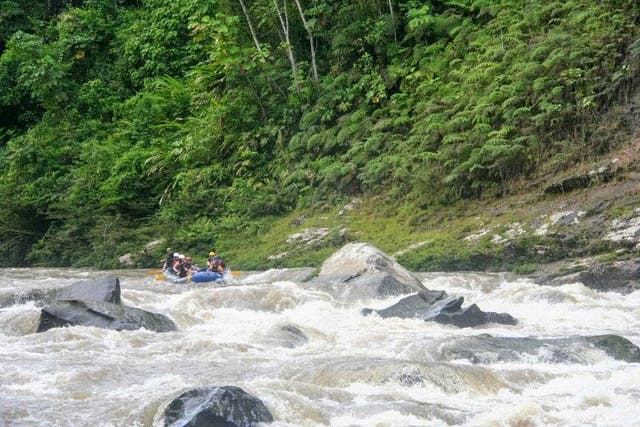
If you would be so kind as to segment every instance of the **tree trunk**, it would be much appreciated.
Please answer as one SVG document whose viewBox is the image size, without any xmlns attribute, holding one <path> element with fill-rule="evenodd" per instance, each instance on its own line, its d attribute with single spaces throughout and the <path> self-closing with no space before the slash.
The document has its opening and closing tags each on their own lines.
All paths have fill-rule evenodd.
<svg viewBox="0 0 640 427">
<path fill-rule="evenodd" d="M 396 27 L 395 16 L 393 7 L 392 0 L 388 0 L 389 11 L 390 13 L 391 21 L 393 28 L 394 38 L 394 40 L 397 44 L 397 38 Z"/>
<path fill-rule="evenodd" d="M 294 54 L 291 42 L 290 40 L 288 16 L 286 6 L 286 0 L 283 1 L 283 7 L 282 11 L 278 5 L 277 0 L 272 0 L 279 20 L 281 25 L 283 38 L 286 44 L 287 54 L 290 64 L 294 80 L 297 78 L 297 65 Z"/>
<path fill-rule="evenodd" d="M 239 0 L 242 9 L 249 28 L 252 37 L 255 45 L 259 54 L 261 51 L 261 47 L 251 21 L 250 16 L 246 7 L 243 0 Z"/>
<path fill-rule="evenodd" d="M 319 80 L 317 69 L 316 61 L 315 42 L 311 29 L 309 28 L 301 5 L 300 0 L 294 0 L 299 12 L 300 17 L 307 32 L 310 44 L 311 57 L 313 77 L 316 82 Z"/>
</svg>

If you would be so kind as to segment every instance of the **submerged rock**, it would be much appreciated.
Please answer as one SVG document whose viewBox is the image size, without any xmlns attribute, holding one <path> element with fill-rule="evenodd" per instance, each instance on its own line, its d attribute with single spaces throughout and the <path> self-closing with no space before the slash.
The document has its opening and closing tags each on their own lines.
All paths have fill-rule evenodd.
<svg viewBox="0 0 640 427">
<path fill-rule="evenodd" d="M 289 324 L 281 325 L 275 326 L 268 331 L 268 339 L 271 344 L 287 348 L 294 348 L 307 343 L 309 340 L 307 336 L 296 326 Z"/>
<path fill-rule="evenodd" d="M 615 262 L 613 263 L 595 263 L 584 266 L 577 266 L 582 270 L 572 273 L 563 275 L 559 272 L 552 272 L 543 276 L 535 278 L 536 282 L 542 285 L 557 286 L 569 283 L 574 283 L 578 282 L 589 288 L 600 291 L 616 291 L 624 293 L 629 293 L 640 288 L 640 259 Z"/>
<path fill-rule="evenodd" d="M 367 243 L 349 243 L 336 252 L 324 262 L 317 276 L 309 282 L 313 287 L 327 292 L 337 299 L 372 298 L 406 294 L 414 292 L 427 290 L 422 284 L 420 280 L 390 257 L 375 247 Z"/>
<path fill-rule="evenodd" d="M 7 293 L 3 295 L 0 295 L 0 308 L 8 307 L 14 305 L 24 304 L 31 301 L 35 302 L 37 304 L 42 305 L 42 302 L 46 300 L 51 294 L 51 290 L 41 289 L 32 289 L 28 290 L 22 290 L 18 292 L 12 293 Z"/>
<path fill-rule="evenodd" d="M 598 336 L 588 337 L 585 339 L 596 347 L 606 352 L 610 356 L 617 360 L 636 363 L 640 362 L 640 348 L 627 339 L 617 335 L 608 334 Z"/>
<path fill-rule="evenodd" d="M 237 284 L 261 284 L 286 281 L 298 283 L 309 279 L 315 272 L 315 268 L 306 267 L 301 268 L 271 269 L 262 272 L 250 274 L 237 280 Z"/>
<path fill-rule="evenodd" d="M 433 320 L 439 323 L 445 324 L 449 324 L 463 328 L 466 327 L 472 327 L 492 323 L 511 325 L 517 324 L 517 320 L 507 313 L 483 312 L 475 303 L 466 308 L 455 311 L 446 311 L 444 310 L 436 316 Z"/>
<path fill-rule="evenodd" d="M 169 427 L 188 426 L 190 427 L 207 426 L 236 427 L 255 426 L 261 423 L 269 423 L 273 421 L 272 415 L 261 400 L 247 393 L 241 388 L 234 386 L 211 386 L 193 389 L 184 393 L 170 403 L 164 413 L 164 426 Z"/>
<path fill-rule="evenodd" d="M 383 318 L 395 317 L 404 318 L 417 318 L 427 321 L 431 320 L 445 324 L 450 324 L 460 327 L 471 327 L 491 323 L 496 323 L 512 325 L 518 323 L 513 317 L 505 313 L 484 312 L 475 304 L 463 309 L 462 304 L 465 297 L 448 296 L 446 291 L 424 291 L 404 298 L 388 308 L 377 310 L 366 308 L 362 310 L 362 314 L 367 315 L 375 312 Z"/>
<path fill-rule="evenodd" d="M 161 314 L 153 313 L 136 308 L 105 302 L 97 301 L 63 300 L 54 303 L 42 309 L 37 332 L 44 332 L 52 328 L 77 325 L 90 326 L 116 330 L 134 330 L 143 328 L 158 332 L 174 331 L 178 329 L 172 320 Z"/>
<path fill-rule="evenodd" d="M 549 339 L 541 339 L 530 337 L 495 337 L 487 334 L 482 335 L 449 339 L 436 346 L 438 353 L 436 358 L 445 361 L 460 359 L 466 359 L 473 363 L 489 364 L 497 362 L 511 362 L 534 358 L 546 363 L 578 363 L 585 364 L 594 362 L 601 358 L 602 351 L 614 359 L 633 363 L 640 362 L 640 348 L 621 336 L 613 335 L 606 335 Z"/>
</svg>

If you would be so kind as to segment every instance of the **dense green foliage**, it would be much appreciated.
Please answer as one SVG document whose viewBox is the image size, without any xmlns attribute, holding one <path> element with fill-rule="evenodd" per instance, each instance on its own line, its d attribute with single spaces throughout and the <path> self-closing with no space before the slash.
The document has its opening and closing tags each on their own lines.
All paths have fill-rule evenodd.
<svg viewBox="0 0 640 427">
<path fill-rule="evenodd" d="M 259 236 L 266 218 L 285 214 L 292 209 L 332 202 L 357 195 L 378 195 L 424 206 L 470 197 L 498 196 L 508 192 L 511 180 L 526 176 L 542 164 L 560 164 L 611 149 L 614 139 L 597 138 L 597 117 L 619 102 L 621 94 L 636 82 L 640 65 L 640 4 L 624 1 L 433 0 L 341 0 L 337 1 L 281 0 L 96 0 L 76 1 L 0 0 L 0 265 L 42 264 L 114 267 L 117 255 L 159 238 L 185 250 L 206 252 L 224 235 Z"/>
</svg>

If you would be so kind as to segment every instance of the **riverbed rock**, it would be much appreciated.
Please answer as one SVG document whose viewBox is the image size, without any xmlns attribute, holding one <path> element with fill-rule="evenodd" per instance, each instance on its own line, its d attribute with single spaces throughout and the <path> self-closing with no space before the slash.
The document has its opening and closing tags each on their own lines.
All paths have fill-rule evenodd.
<svg viewBox="0 0 640 427">
<path fill-rule="evenodd" d="M 465 359 L 473 363 L 486 364 L 492 364 L 498 362 L 516 362 L 535 358 L 544 363 L 560 363 L 569 364 L 573 363 L 586 364 L 594 363 L 601 359 L 601 352 L 615 359 L 632 363 L 640 363 L 640 348 L 632 343 L 627 339 L 617 335 L 607 335 L 545 339 L 541 339 L 530 337 L 497 337 L 487 334 L 443 340 L 434 346 L 437 350 L 436 359 L 442 361 Z"/>
<path fill-rule="evenodd" d="M 121 304 L 121 291 L 119 279 L 113 275 L 101 278 L 90 279 L 77 282 L 67 287 L 52 290 L 43 300 L 47 305 L 42 310 L 38 325 L 37 332 L 43 332 L 55 327 L 80 325 L 87 326 L 92 326 L 116 330 L 131 330 L 143 328 L 159 332 L 164 332 L 178 330 L 173 321 L 161 314 L 153 313 L 136 308 L 126 306 Z"/>
<path fill-rule="evenodd" d="M 66 287 L 51 289 L 32 289 L 27 291 L 4 296 L 0 297 L 0 307 L 4 307 L 17 304 L 23 304 L 30 301 L 35 302 L 39 307 L 59 300 L 70 299 L 103 301 L 117 304 L 121 304 L 121 290 L 119 280 L 116 276 L 107 276 L 102 278 L 83 280 Z"/>
<path fill-rule="evenodd" d="M 552 271 L 542 276 L 534 278 L 539 285 L 557 286 L 570 283 L 580 283 L 589 288 L 599 291 L 615 291 L 623 293 L 630 293 L 640 288 L 640 259 L 634 259 L 607 263 L 595 262 L 588 264 L 578 265 L 573 268 L 581 270 L 565 274 L 560 271 Z"/>
<path fill-rule="evenodd" d="M 518 323 L 511 315 L 504 313 L 484 312 L 475 304 L 463 309 L 464 297 L 449 296 L 445 291 L 424 291 L 404 298 L 388 308 L 377 310 L 366 308 L 361 311 L 364 316 L 375 312 L 383 318 L 395 317 L 404 318 L 416 318 L 428 321 L 432 320 L 444 324 L 449 324 L 460 327 L 472 327 L 492 323 L 496 323 L 512 325 Z"/>
<path fill-rule="evenodd" d="M 297 326 L 290 324 L 286 324 L 282 325 L 277 325 L 273 327 L 267 332 L 268 342 L 270 344 L 276 346 L 288 348 L 294 348 L 307 343 L 309 340 L 307 336 Z"/>
<path fill-rule="evenodd" d="M 351 243 L 346 245 L 331 256 L 324 262 L 317 276 L 309 282 L 313 287 L 327 292 L 337 299 L 343 300 L 384 297 L 398 295 L 427 290 L 419 279 L 390 257 L 369 243 Z"/>
<path fill-rule="evenodd" d="M 262 401 L 256 397 L 249 394 L 239 387 L 233 386 L 211 386 L 192 389 L 182 394 L 168 405 L 164 413 L 164 427 L 203 427 L 207 426 L 236 427 L 255 426 L 261 423 L 268 423 L 273 422 L 273 417 Z"/>
<path fill-rule="evenodd" d="M 42 309 L 38 325 L 37 332 L 44 332 L 52 328 L 58 327 L 79 325 L 96 327 L 115 330 L 134 330 L 143 328 L 158 332 L 165 332 L 178 330 L 175 323 L 164 315 L 122 305 L 106 302 L 91 300 L 60 300 Z"/>
<path fill-rule="evenodd" d="M 627 339 L 617 335 L 609 334 L 589 337 L 584 338 L 596 347 L 606 352 L 610 356 L 617 360 L 621 360 L 631 363 L 640 363 L 640 348 Z"/>
<path fill-rule="evenodd" d="M 114 276 L 108 276 L 102 278 L 90 279 L 77 282 L 67 287 L 57 289 L 52 292 L 48 299 L 49 301 L 66 300 L 91 300 L 111 303 L 116 304 L 121 304 L 121 291 L 119 279 Z"/>
</svg>

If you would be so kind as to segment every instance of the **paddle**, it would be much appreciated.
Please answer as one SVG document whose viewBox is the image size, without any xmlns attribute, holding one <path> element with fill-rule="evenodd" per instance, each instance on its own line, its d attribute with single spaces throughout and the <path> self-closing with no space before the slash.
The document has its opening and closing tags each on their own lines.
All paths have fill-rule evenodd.
<svg viewBox="0 0 640 427">
<path fill-rule="evenodd" d="M 149 273 L 147 274 L 152 275 L 157 275 L 162 273 L 162 270 L 151 270 L 147 272 Z"/>
</svg>

